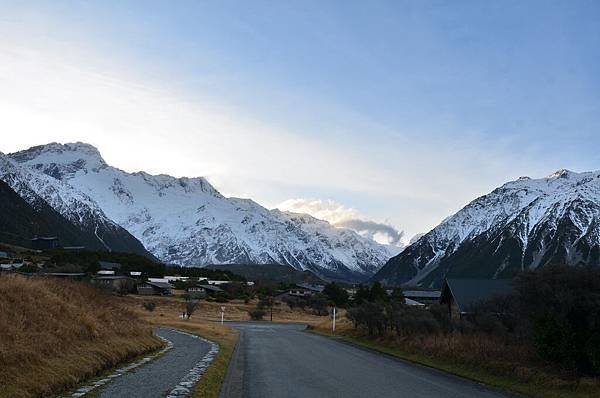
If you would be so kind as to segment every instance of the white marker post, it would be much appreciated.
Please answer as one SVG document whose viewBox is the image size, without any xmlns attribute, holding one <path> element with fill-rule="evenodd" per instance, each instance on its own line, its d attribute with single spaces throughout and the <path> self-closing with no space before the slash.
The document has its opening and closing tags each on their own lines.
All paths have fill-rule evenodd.
<svg viewBox="0 0 600 398">
<path fill-rule="evenodd" d="M 336 308 L 334 305 L 333 310 L 333 314 L 332 327 L 332 331 L 335 332 L 336 322 Z"/>
<path fill-rule="evenodd" d="M 221 325 L 225 324 L 224 323 L 224 313 L 226 308 L 227 307 L 223 306 L 221 308 Z"/>
</svg>

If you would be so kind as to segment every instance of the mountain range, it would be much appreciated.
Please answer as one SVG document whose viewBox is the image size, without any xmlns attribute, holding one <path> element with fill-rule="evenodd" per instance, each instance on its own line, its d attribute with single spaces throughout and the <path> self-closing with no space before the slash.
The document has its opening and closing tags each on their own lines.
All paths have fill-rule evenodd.
<svg viewBox="0 0 600 398">
<path fill-rule="evenodd" d="M 91 198 L 71 186 L 52 177 L 20 166 L 6 155 L 0 153 L 0 180 L 5 183 L 3 199 L 8 202 L 3 205 L 4 231 L 20 241 L 26 241 L 36 235 L 59 235 L 63 245 L 83 245 L 90 249 L 130 252 L 153 258 L 140 242 L 126 230 L 111 220 Z M 29 208 L 15 200 L 15 196 L 6 190 L 7 186 L 22 198 Z M 14 213 L 9 213 L 9 207 Z"/>
<path fill-rule="evenodd" d="M 371 280 L 391 285 L 417 285 L 429 287 L 440 287 L 445 277 L 496 278 L 507 278 L 522 270 L 533 269 L 550 265 L 600 266 L 600 172 L 577 173 L 562 169 L 545 178 L 533 179 L 526 177 L 507 183 L 488 194 L 476 199 L 405 249 L 402 253 L 390 259 Z"/>
<path fill-rule="evenodd" d="M 129 173 L 108 165 L 95 147 L 85 143 L 62 144 L 51 143 L 0 157 L 0 179 L 4 180 L 25 200 L 32 203 L 41 198 L 65 218 L 86 231 L 93 231 L 100 241 L 112 250 L 133 251 L 148 251 L 163 262 L 191 266 L 201 266 L 215 264 L 285 264 L 300 270 L 309 270 L 320 276 L 332 279 L 363 280 L 373 275 L 392 255 L 387 248 L 348 229 L 336 228 L 326 222 L 307 215 L 266 209 L 250 199 L 228 198 L 219 193 L 205 178 L 177 178 L 166 175 L 153 175 L 143 172 Z"/>
</svg>

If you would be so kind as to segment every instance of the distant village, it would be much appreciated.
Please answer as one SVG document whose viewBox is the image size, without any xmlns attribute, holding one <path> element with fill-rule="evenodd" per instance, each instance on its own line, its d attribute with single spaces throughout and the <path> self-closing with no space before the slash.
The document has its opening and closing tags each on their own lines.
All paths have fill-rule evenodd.
<svg viewBox="0 0 600 398">
<path fill-rule="evenodd" d="M 82 247 L 62 247 L 57 237 L 35 237 L 30 240 L 32 249 L 19 248 L 8 245 L 8 250 L 0 251 L 0 273 L 17 273 L 28 276 L 65 278 L 88 281 L 99 288 L 115 294 L 135 294 L 147 296 L 162 296 L 181 295 L 190 300 L 204 299 L 224 302 L 228 300 L 251 297 L 257 289 L 264 285 L 263 281 L 248 281 L 241 277 L 222 279 L 215 279 L 199 276 L 186 276 L 176 273 L 172 275 L 149 275 L 141 265 L 139 269 L 132 269 L 131 265 L 125 267 L 120 262 L 98 260 L 93 273 L 80 270 L 53 269 L 47 266 L 48 257 L 43 255 L 48 251 L 59 249 L 65 252 L 78 252 L 86 249 Z M 497 295 L 510 294 L 513 288 L 508 280 L 459 280 L 447 279 L 441 290 L 420 288 L 406 288 L 401 291 L 405 305 L 424 308 L 439 303 L 446 305 L 452 318 L 459 319 L 469 314 L 469 309 L 472 305 Z M 271 292 L 276 300 L 291 305 L 323 293 L 326 284 L 300 283 L 279 283 L 278 287 Z M 340 284 L 350 300 L 354 299 L 360 287 L 350 285 Z M 394 288 L 384 290 L 388 296 L 393 294 Z"/>
</svg>

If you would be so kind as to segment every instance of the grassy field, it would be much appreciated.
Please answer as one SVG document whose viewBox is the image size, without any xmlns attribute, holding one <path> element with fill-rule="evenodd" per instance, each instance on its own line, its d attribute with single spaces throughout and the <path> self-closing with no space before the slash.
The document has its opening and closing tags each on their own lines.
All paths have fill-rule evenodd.
<svg viewBox="0 0 600 398">
<path fill-rule="evenodd" d="M 134 313 L 123 306 L 120 300 L 83 283 L 57 279 L 32 278 L 3 274 L 0 278 L 0 397 L 13 398 L 37 396 L 53 396 L 123 362 L 142 354 L 159 348 L 163 343 L 153 336 L 149 325 L 138 318 Z"/>
<path fill-rule="evenodd" d="M 310 327 L 314 332 L 416 363 L 445 371 L 462 377 L 534 398 L 600 398 L 600 379 L 583 378 L 578 383 L 573 379 L 541 364 L 533 363 L 515 354 L 514 349 L 507 349 L 503 343 L 498 341 L 490 341 L 486 338 L 474 336 L 430 336 L 408 339 L 401 339 L 391 336 L 380 338 L 371 338 L 363 331 L 354 329 L 350 321 L 345 318 L 342 312 L 336 326 L 336 334 L 332 334 L 330 321 L 325 321 Z M 521 353 L 523 357 L 529 354 Z"/>
<path fill-rule="evenodd" d="M 255 309 L 258 301 L 256 299 L 246 303 L 242 300 L 232 300 L 226 303 L 209 302 L 204 300 L 201 300 L 197 309 L 194 314 L 193 318 L 208 321 L 220 321 L 221 317 L 221 307 L 225 307 L 225 320 L 232 321 L 242 321 L 251 320 L 248 314 L 248 310 Z M 273 307 L 273 322 L 300 322 L 310 324 L 317 324 L 323 321 L 324 317 L 299 309 L 290 309 L 286 304 L 278 303 Z M 141 308 L 142 303 L 148 301 L 154 302 L 158 307 L 163 309 L 170 308 L 169 311 L 179 311 L 179 316 L 184 310 L 185 299 L 175 291 L 175 295 L 170 297 L 152 296 L 142 296 L 134 295 L 126 297 L 136 309 Z M 265 309 L 267 313 L 263 320 L 270 320 L 269 310 Z"/>
</svg>

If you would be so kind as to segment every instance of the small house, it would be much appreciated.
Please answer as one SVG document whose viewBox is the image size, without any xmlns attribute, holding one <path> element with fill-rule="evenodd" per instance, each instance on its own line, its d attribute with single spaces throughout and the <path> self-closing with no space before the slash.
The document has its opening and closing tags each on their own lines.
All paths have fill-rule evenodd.
<svg viewBox="0 0 600 398">
<path fill-rule="evenodd" d="M 419 307 L 425 307 L 425 304 L 409 298 L 404 298 L 404 301 L 405 305 Z"/>
<path fill-rule="evenodd" d="M 109 262 L 103 261 L 99 261 L 100 270 L 108 270 L 117 271 L 121 269 L 122 265 L 119 263 Z"/>
<path fill-rule="evenodd" d="M 447 305 L 450 316 L 455 319 L 459 319 L 472 313 L 473 306 L 490 300 L 496 297 L 509 296 L 513 291 L 512 281 L 504 279 L 488 279 L 484 280 L 474 279 L 446 279 L 441 292 L 440 303 Z"/>
<path fill-rule="evenodd" d="M 168 282 L 156 282 L 148 280 L 137 285 L 137 290 L 138 294 L 143 295 L 170 295 L 172 287 Z"/>
<path fill-rule="evenodd" d="M 221 293 L 225 291 L 224 290 L 217 286 L 204 284 L 198 284 L 197 287 L 204 289 L 205 292 L 207 296 L 213 296 L 217 294 L 217 293 Z"/>
<path fill-rule="evenodd" d="M 101 288 L 115 292 L 122 293 L 130 293 L 135 291 L 135 280 L 129 277 L 125 276 L 98 276 L 93 279 L 93 284 Z"/>
<path fill-rule="evenodd" d="M 9 257 L 8 253 L 3 251 L 0 251 L 0 259 L 8 259 Z"/>
<path fill-rule="evenodd" d="M 54 236 L 52 237 L 39 237 L 37 236 L 31 239 L 31 244 L 33 249 L 42 250 L 47 250 L 61 248 L 59 238 Z"/>
<path fill-rule="evenodd" d="M 314 294 L 322 292 L 323 288 L 317 285 L 301 284 L 297 284 L 295 287 L 291 288 L 280 294 L 276 296 L 277 300 L 285 302 L 294 302 L 311 297 Z"/>
<path fill-rule="evenodd" d="M 205 298 L 208 294 L 207 289 L 201 286 L 191 286 L 186 289 L 187 295 L 191 298 Z"/>
<path fill-rule="evenodd" d="M 111 270 L 99 270 L 96 275 L 107 276 L 115 275 L 115 271 Z"/>
<path fill-rule="evenodd" d="M 403 296 L 407 299 L 413 300 L 426 305 L 431 304 L 438 303 L 440 299 L 441 294 L 441 290 L 419 289 L 409 290 L 403 290 Z"/>
</svg>

